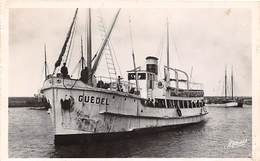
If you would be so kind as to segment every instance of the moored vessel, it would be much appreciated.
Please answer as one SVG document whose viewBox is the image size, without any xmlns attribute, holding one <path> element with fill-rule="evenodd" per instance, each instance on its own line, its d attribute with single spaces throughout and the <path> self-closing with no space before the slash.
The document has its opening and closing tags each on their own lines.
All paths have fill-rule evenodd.
<svg viewBox="0 0 260 161">
<path fill-rule="evenodd" d="M 232 107 L 243 107 L 243 99 L 235 98 L 234 97 L 234 83 L 233 72 L 233 68 L 232 66 L 231 75 L 231 97 L 228 97 L 227 94 L 227 71 L 225 68 L 225 78 L 224 87 L 225 93 L 224 98 L 220 98 L 214 101 L 214 103 L 207 103 L 207 106 L 220 107 L 227 107 L 225 108 Z"/>
<path fill-rule="evenodd" d="M 119 15 L 120 9 L 116 14 L 111 26 L 108 30 L 96 57 L 92 59 L 91 38 L 91 11 L 89 10 L 88 26 L 87 57 L 87 65 L 84 64 L 83 53 L 81 64 L 82 70 L 81 78 L 77 79 L 70 78 L 66 70 L 64 58 L 67 45 L 71 38 L 78 10 L 76 10 L 74 17 L 58 60 L 55 64 L 55 68 L 53 73 L 47 77 L 41 90 L 48 102 L 50 107 L 50 114 L 55 130 L 55 143 L 61 143 L 69 140 L 68 137 L 73 138 L 68 142 L 78 142 L 79 136 L 81 139 L 102 136 L 107 136 L 116 135 L 124 133 L 137 133 L 141 131 L 157 131 L 153 129 L 168 128 L 183 125 L 198 123 L 203 121 L 208 113 L 205 107 L 204 96 L 204 92 L 201 88 L 195 87 L 197 84 L 189 81 L 189 75 L 182 70 L 170 67 L 169 60 L 169 28 L 167 24 L 167 64 L 164 68 L 165 77 L 161 79 L 158 76 L 159 69 L 158 64 L 158 58 L 153 56 L 146 56 L 146 65 L 144 69 L 136 67 L 134 52 L 132 52 L 134 69 L 127 71 L 127 80 L 125 81 L 119 76 L 115 78 L 95 75 L 96 70 L 103 53 L 104 48 L 108 45 L 111 33 Z M 61 69 L 61 74 L 57 71 L 63 61 L 64 65 Z M 184 75 L 185 79 L 180 79 L 180 74 Z M 184 83 L 184 88 L 179 86 Z"/>
</svg>

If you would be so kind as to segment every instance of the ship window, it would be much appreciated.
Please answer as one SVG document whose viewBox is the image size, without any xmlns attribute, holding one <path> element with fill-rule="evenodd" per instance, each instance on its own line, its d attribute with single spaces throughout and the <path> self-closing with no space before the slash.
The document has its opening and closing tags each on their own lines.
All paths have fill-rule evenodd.
<svg viewBox="0 0 260 161">
<path fill-rule="evenodd" d="M 173 100 L 169 101 L 171 102 L 172 108 L 175 108 L 175 105 Z"/>
<path fill-rule="evenodd" d="M 138 80 L 145 80 L 146 78 L 146 73 L 138 73 Z M 134 80 L 136 75 L 135 73 L 128 73 L 128 80 Z"/>
<path fill-rule="evenodd" d="M 190 100 L 188 102 L 189 108 L 192 108 L 192 104 Z"/>
<path fill-rule="evenodd" d="M 193 108 L 196 108 L 196 103 L 194 101 L 192 102 Z"/>
<path fill-rule="evenodd" d="M 187 101 L 183 101 L 184 103 L 184 108 L 188 108 Z"/>
<path fill-rule="evenodd" d="M 171 105 L 170 100 L 167 100 L 167 107 L 170 108 L 171 108 Z"/>
<path fill-rule="evenodd" d="M 183 101 L 181 100 L 179 100 L 180 108 L 183 108 Z"/>
<path fill-rule="evenodd" d="M 167 100 L 167 107 L 170 108 L 174 108 L 174 105 L 173 100 Z"/>
<path fill-rule="evenodd" d="M 155 64 L 148 64 L 146 65 L 146 69 L 149 73 L 150 72 L 157 74 L 158 74 L 158 72 L 157 65 Z"/>
<path fill-rule="evenodd" d="M 155 107 L 164 108 L 166 108 L 165 100 L 163 99 L 155 99 Z"/>
<path fill-rule="evenodd" d="M 199 100 L 197 100 L 196 108 L 197 106 L 199 108 L 200 107 L 199 102 Z"/>
<path fill-rule="evenodd" d="M 174 106 L 177 108 L 179 108 L 178 101 L 176 100 L 174 100 Z"/>
</svg>

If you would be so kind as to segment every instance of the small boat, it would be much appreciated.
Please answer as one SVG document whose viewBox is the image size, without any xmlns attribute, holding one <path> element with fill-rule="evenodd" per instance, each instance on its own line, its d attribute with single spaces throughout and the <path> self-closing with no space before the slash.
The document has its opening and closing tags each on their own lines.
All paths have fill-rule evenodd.
<svg viewBox="0 0 260 161">
<path fill-rule="evenodd" d="M 164 79 L 158 79 L 158 58 L 153 56 L 146 56 L 146 68 L 143 69 L 136 67 L 134 52 L 132 54 L 134 69 L 130 69 L 127 73 L 128 78 L 125 82 L 119 75 L 117 78 L 109 78 L 102 76 L 96 76 L 95 72 L 99 63 L 100 57 L 102 56 L 104 47 L 108 45 L 108 41 L 113 28 L 121 10 L 119 10 L 116 15 L 109 29 L 98 53 L 94 60 L 92 60 L 91 43 L 91 19 L 88 17 L 87 62 L 88 79 L 73 79 L 58 72 L 47 76 L 41 91 L 45 96 L 50 105 L 50 111 L 51 117 L 55 130 L 55 144 L 61 144 L 65 142 L 76 142 L 95 137 L 106 137 L 117 136 L 120 134 L 133 134 L 141 132 L 153 132 L 163 128 L 169 128 L 202 122 L 208 113 L 205 107 L 204 94 L 204 90 L 191 87 L 193 83 L 189 81 L 189 77 L 187 73 L 181 70 L 170 67 L 169 62 L 169 28 L 167 24 L 167 65 L 163 67 L 166 74 Z M 61 64 L 62 58 L 67 56 L 64 54 L 74 26 L 78 10 L 76 10 L 72 23 L 59 58 L 55 64 L 55 70 Z M 187 79 L 179 79 L 180 72 L 185 75 Z M 180 88 L 180 83 L 184 83 L 185 88 Z M 82 63 L 82 72 L 84 69 L 85 64 Z M 91 15 L 91 9 L 87 12 Z"/>
</svg>

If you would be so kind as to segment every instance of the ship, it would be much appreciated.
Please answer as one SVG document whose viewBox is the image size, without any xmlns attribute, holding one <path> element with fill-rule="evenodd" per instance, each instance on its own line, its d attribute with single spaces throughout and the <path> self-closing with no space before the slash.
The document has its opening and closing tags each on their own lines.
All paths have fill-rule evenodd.
<svg viewBox="0 0 260 161">
<path fill-rule="evenodd" d="M 134 51 L 132 52 L 133 68 L 127 71 L 127 81 L 119 76 L 115 78 L 110 78 L 94 75 L 103 52 L 102 50 L 108 45 L 110 36 L 119 15 L 120 8 L 116 13 L 111 25 L 108 30 L 96 57 L 92 59 L 91 34 L 91 9 L 88 10 L 87 47 L 87 65 L 88 79 L 76 79 L 63 75 L 57 70 L 66 57 L 65 52 L 74 27 L 78 9 L 75 13 L 64 44 L 58 59 L 55 64 L 55 68 L 52 74 L 47 75 L 42 87 L 41 91 L 49 104 L 50 110 L 50 115 L 54 129 L 54 140 L 55 144 L 62 144 L 65 142 L 83 142 L 90 139 L 104 137 L 111 137 L 121 135 L 129 135 L 150 132 L 203 122 L 207 117 L 208 112 L 205 106 L 204 95 L 204 91 L 194 83 L 189 81 L 189 75 L 182 70 L 170 67 L 169 60 L 169 23 L 167 23 L 167 65 L 163 66 L 165 77 L 161 79 L 158 76 L 158 58 L 154 56 L 148 55 L 145 61 L 145 68 L 136 67 Z M 182 73 L 187 79 L 179 78 Z M 182 89 L 180 84 L 185 84 Z M 82 70 L 84 69 L 84 64 L 82 63 Z M 82 54 L 82 62 L 84 59 Z"/>
<path fill-rule="evenodd" d="M 207 106 L 222 107 L 228 108 L 229 107 L 243 107 L 243 99 L 241 98 L 236 98 L 235 100 L 234 95 L 234 83 L 233 72 L 233 68 L 232 66 L 231 75 L 231 97 L 228 97 L 227 94 L 227 71 L 225 67 L 225 75 L 224 90 L 225 90 L 224 99 L 223 97 L 218 99 L 212 102 L 214 102 L 215 103 L 210 103 L 208 104 L 207 102 Z"/>
</svg>

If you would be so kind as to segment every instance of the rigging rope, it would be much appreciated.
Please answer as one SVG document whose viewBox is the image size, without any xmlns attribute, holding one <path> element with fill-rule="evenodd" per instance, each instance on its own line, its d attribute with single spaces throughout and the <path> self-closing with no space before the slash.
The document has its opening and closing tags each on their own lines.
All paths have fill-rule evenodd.
<svg viewBox="0 0 260 161">
<path fill-rule="evenodd" d="M 122 76 L 121 68 L 120 67 L 115 53 L 114 47 L 112 45 L 111 41 L 109 41 L 110 46 L 112 50 L 112 53 L 116 61 L 119 71 L 120 75 Z"/>
<path fill-rule="evenodd" d="M 75 21 L 72 34 L 71 37 L 69 46 L 66 57 L 65 62 L 66 63 L 68 59 L 69 55 L 72 55 L 70 53 L 72 52 L 74 45 L 74 39 L 77 27 L 77 19 L 76 17 Z M 69 63 L 67 64 L 69 64 L 71 59 L 69 59 Z M 72 45 L 72 50 L 70 50 L 71 48 Z"/>
<path fill-rule="evenodd" d="M 183 67 L 184 66 L 181 58 L 180 55 L 181 54 L 177 47 L 177 42 L 176 44 L 177 41 L 176 40 L 177 36 L 175 35 L 177 35 L 175 31 L 175 26 L 174 22 L 172 22 L 173 28 L 172 26 L 173 29 L 172 30 L 173 44 L 174 47 L 176 52 L 177 58 L 179 61 L 181 66 Z"/>
<path fill-rule="evenodd" d="M 72 76 L 74 74 L 79 64 L 80 65 L 81 64 L 81 60 L 80 60 L 73 69 L 72 72 Z"/>
</svg>

